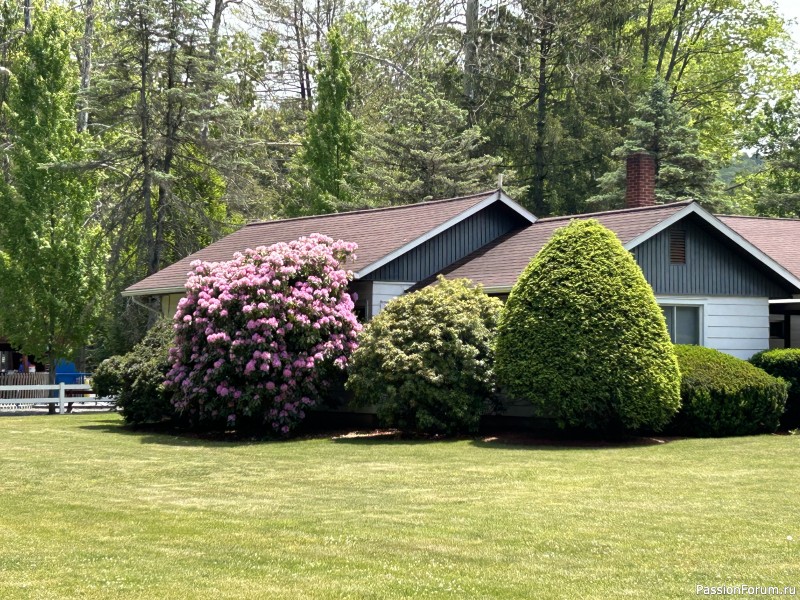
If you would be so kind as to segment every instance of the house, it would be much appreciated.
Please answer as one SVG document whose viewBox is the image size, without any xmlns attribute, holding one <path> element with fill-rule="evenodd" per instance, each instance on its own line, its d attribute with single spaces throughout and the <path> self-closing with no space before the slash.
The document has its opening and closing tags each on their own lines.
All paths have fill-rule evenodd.
<svg viewBox="0 0 800 600">
<path fill-rule="evenodd" d="M 629 157 L 626 209 L 571 216 L 538 219 L 499 190 L 419 204 L 252 224 L 126 289 L 124 296 L 160 296 L 163 314 L 174 315 L 192 260 L 221 261 L 246 248 L 288 241 L 314 232 L 358 243 L 357 260 L 347 265 L 355 273 L 351 289 L 359 294 L 356 308 L 364 320 L 373 317 L 392 298 L 431 283 L 440 272 L 450 278 L 465 277 L 483 285 L 489 294 L 506 296 L 522 270 L 556 230 L 573 219 L 594 218 L 616 233 L 626 248 L 634 254 L 663 309 L 673 342 L 705 345 L 744 358 L 771 346 L 800 345 L 800 226 L 800 221 L 714 216 L 695 202 L 654 205 L 654 164 L 647 154 Z"/>
</svg>

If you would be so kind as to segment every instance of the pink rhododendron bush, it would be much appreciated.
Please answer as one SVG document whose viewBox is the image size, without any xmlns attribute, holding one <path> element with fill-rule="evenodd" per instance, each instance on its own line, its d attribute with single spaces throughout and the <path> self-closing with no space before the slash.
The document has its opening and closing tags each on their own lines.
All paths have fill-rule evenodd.
<svg viewBox="0 0 800 600">
<path fill-rule="evenodd" d="M 356 335 L 361 328 L 353 312 L 354 304 L 346 289 L 352 274 L 341 267 L 357 245 L 315 234 L 292 242 L 248 250 L 223 263 L 192 263 L 194 270 L 186 284 L 187 294 L 180 302 L 175 317 L 176 342 L 170 356 L 172 364 L 165 384 L 175 392 L 173 402 L 176 409 L 191 426 L 209 428 L 266 429 L 278 435 L 287 435 L 304 418 L 306 410 L 318 402 L 332 368 L 342 369 L 356 346 Z"/>
</svg>

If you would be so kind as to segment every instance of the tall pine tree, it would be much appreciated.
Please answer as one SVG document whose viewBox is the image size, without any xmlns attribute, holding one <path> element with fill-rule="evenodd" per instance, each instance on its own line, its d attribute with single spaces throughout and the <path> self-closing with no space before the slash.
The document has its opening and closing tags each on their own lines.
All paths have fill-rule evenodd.
<svg viewBox="0 0 800 600">
<path fill-rule="evenodd" d="M 366 178 L 372 187 L 370 196 L 379 199 L 382 204 L 406 204 L 437 198 L 450 197 L 488 189 L 495 185 L 498 158 L 479 153 L 479 147 L 485 140 L 478 126 L 469 126 L 467 112 L 446 99 L 430 83 L 423 80 L 413 80 L 393 99 L 389 101 L 380 114 L 380 126 L 374 128 L 369 144 L 362 151 Z"/>
<path fill-rule="evenodd" d="M 715 197 L 715 173 L 709 160 L 701 154 L 697 131 L 691 125 L 689 115 L 671 101 L 669 88 L 662 78 L 656 78 L 647 94 L 635 106 L 635 116 L 629 121 L 629 131 L 624 143 L 615 149 L 613 155 L 619 162 L 619 166 L 599 178 L 600 193 L 589 199 L 588 203 L 603 208 L 620 208 L 624 205 L 625 185 L 625 159 L 630 153 L 646 151 L 656 159 L 656 200 L 659 204 L 688 200 L 697 200 L 706 204 L 713 204 Z"/>
</svg>

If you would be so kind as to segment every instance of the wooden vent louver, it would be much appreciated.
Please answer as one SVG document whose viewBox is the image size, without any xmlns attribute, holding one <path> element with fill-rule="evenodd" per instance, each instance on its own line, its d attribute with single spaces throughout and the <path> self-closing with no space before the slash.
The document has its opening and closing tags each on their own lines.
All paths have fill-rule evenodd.
<svg viewBox="0 0 800 600">
<path fill-rule="evenodd" d="M 674 227 L 670 229 L 670 260 L 671 264 L 686 264 L 686 229 L 678 227 Z"/>
</svg>

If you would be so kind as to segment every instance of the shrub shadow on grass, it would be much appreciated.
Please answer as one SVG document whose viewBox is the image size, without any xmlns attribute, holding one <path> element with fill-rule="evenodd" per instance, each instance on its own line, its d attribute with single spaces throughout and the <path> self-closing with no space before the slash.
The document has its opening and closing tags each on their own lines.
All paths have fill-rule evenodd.
<svg viewBox="0 0 800 600">
<path fill-rule="evenodd" d="M 658 436 L 628 436 L 612 438 L 571 436 L 567 435 L 555 435 L 527 434 L 516 432 L 512 433 L 500 433 L 489 435 L 473 440 L 473 445 L 484 448 L 521 449 L 550 450 L 614 450 L 663 445 L 681 438 Z"/>
<path fill-rule="evenodd" d="M 584 437 L 555 432 L 551 434 L 517 432 L 497 432 L 475 436 L 413 435 L 390 429 L 362 430 L 334 430 L 309 432 L 285 439 L 278 439 L 239 434 L 235 432 L 192 432 L 180 429 L 170 424 L 159 424 L 132 426 L 121 423 L 81 425 L 80 429 L 114 434 L 136 438 L 143 444 L 155 444 L 186 447 L 240 447 L 246 445 L 285 443 L 316 439 L 328 440 L 334 443 L 367 446 L 385 446 L 435 444 L 448 444 L 466 441 L 477 447 L 489 449 L 541 450 L 550 451 L 595 449 L 600 450 L 611 450 L 660 445 L 683 438 L 656 436 L 631 436 L 615 438 Z"/>
<path fill-rule="evenodd" d="M 162 426 L 158 425 L 134 427 L 120 423 L 121 424 L 100 424 L 79 426 L 84 430 L 115 434 L 139 438 L 141 444 L 157 444 L 186 447 L 191 446 L 226 447 L 237 447 L 248 445 L 280 442 L 280 440 L 262 439 L 238 436 L 234 433 L 227 434 L 217 433 L 196 433 L 178 429 L 171 426 Z"/>
<path fill-rule="evenodd" d="M 657 436 L 629 436 L 616 438 L 580 437 L 558 434 L 549 435 L 540 433 L 502 432 L 477 436 L 428 436 L 405 434 L 396 430 L 376 430 L 374 431 L 356 431 L 334 436 L 330 439 L 335 443 L 362 445 L 405 445 L 443 443 L 451 443 L 461 441 L 469 441 L 473 446 L 490 449 L 555 450 L 619 449 L 662 445 L 680 438 Z"/>
<path fill-rule="evenodd" d="M 441 443 L 450 443 L 467 440 L 472 440 L 473 436 L 414 435 L 391 429 L 342 431 L 329 436 L 332 442 L 339 444 L 366 445 L 411 445 Z"/>
</svg>

